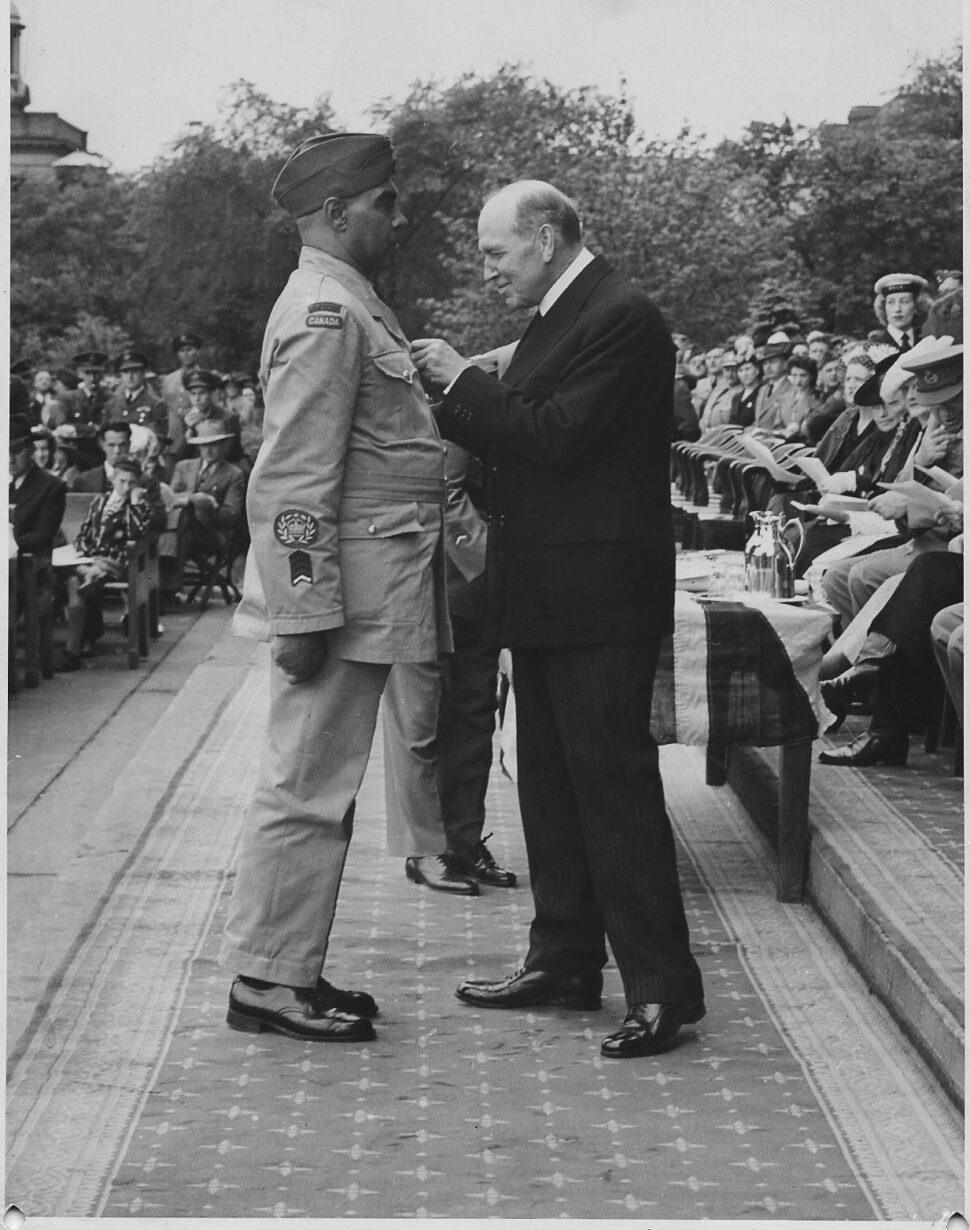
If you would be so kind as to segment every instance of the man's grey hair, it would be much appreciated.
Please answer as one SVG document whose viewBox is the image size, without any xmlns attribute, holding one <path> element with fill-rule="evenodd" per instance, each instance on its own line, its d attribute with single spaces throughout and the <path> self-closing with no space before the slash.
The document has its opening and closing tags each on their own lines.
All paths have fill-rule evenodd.
<svg viewBox="0 0 970 1230">
<path fill-rule="evenodd" d="M 518 234 L 533 232 L 543 225 L 551 225 L 568 247 L 578 246 L 582 239 L 582 228 L 576 205 L 567 196 L 551 186 L 546 186 L 525 194 L 518 203 L 515 215 L 515 229 Z"/>
</svg>

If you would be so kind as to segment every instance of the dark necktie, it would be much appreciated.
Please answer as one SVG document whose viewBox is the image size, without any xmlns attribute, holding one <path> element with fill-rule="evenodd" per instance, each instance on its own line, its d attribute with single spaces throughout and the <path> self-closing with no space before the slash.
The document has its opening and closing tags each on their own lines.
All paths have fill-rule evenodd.
<svg viewBox="0 0 970 1230">
<path fill-rule="evenodd" d="M 900 352 L 904 353 L 910 350 L 911 348 L 910 336 L 908 332 L 904 332 L 902 335 L 899 346 Z"/>
</svg>

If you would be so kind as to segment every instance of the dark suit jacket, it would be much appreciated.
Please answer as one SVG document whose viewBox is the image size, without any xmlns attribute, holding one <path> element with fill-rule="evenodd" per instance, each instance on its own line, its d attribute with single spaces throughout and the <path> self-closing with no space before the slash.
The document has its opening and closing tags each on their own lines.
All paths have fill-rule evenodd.
<svg viewBox="0 0 970 1230">
<path fill-rule="evenodd" d="M 673 627 L 674 551 L 669 495 L 669 467 L 675 351 L 666 323 L 650 300 L 597 257 L 573 282 L 545 316 L 532 321 L 501 380 L 472 366 L 461 373 L 444 399 L 440 412 L 443 435 L 466 445 L 485 460 L 489 530 L 487 579 L 489 621 L 496 643 L 509 646 L 596 644 L 662 637 Z"/>
<path fill-rule="evenodd" d="M 103 464 L 88 470 L 79 472 L 73 482 L 72 490 L 78 492 L 103 493 L 107 492 L 111 486 L 107 479 L 105 468 Z"/>
<path fill-rule="evenodd" d="M 66 500 L 66 486 L 62 481 L 34 465 L 28 472 L 19 488 L 15 489 L 12 481 L 9 490 L 9 501 L 12 506 L 11 517 L 15 540 L 20 551 L 49 555 L 53 548 L 54 540 L 63 518 Z"/>
<path fill-rule="evenodd" d="M 211 495 L 217 502 L 218 508 L 211 514 L 203 512 L 197 514 L 203 523 L 224 530 L 231 530 L 239 521 L 244 510 L 246 478 L 239 468 L 224 460 L 219 462 L 200 478 L 201 458 L 176 462 L 170 489 L 175 493 L 194 493 L 199 492 Z"/>
</svg>

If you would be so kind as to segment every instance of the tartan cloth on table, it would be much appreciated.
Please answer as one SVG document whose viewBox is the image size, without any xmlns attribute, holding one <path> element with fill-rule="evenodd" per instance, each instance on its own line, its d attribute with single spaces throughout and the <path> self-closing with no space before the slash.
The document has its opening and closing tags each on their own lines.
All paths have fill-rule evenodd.
<svg viewBox="0 0 970 1230">
<path fill-rule="evenodd" d="M 815 737 L 832 718 L 821 702 L 818 675 L 824 644 L 833 624 L 829 612 L 743 595 L 736 601 L 700 602 L 689 593 L 677 591 L 675 603 L 675 631 L 663 644 L 653 696 L 652 731 L 658 743 L 705 745 L 711 742 L 759 746 L 775 746 Z"/>
<path fill-rule="evenodd" d="M 657 742 L 705 746 L 710 743 L 775 746 L 816 737 L 833 719 L 821 700 L 818 675 L 825 642 L 832 628 L 832 616 L 828 611 L 742 595 L 735 601 L 700 602 L 688 592 L 677 590 L 675 597 L 675 632 L 662 645 L 653 695 L 651 730 Z M 507 699 L 501 730 L 501 766 L 509 777 L 516 781 L 516 725 L 513 687 Z M 511 673 L 507 654 L 505 673 Z"/>
</svg>

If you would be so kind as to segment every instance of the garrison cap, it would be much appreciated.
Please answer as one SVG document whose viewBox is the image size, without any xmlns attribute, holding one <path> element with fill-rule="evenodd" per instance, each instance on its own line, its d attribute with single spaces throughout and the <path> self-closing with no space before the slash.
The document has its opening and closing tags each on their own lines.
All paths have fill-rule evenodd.
<svg viewBox="0 0 970 1230">
<path fill-rule="evenodd" d="M 899 273 L 885 274 L 874 283 L 874 290 L 877 295 L 887 295 L 895 293 L 910 293 L 915 297 L 927 290 L 929 285 L 926 280 L 918 275 Z"/>
<path fill-rule="evenodd" d="M 286 162 L 279 174 L 272 190 L 273 199 L 291 215 L 298 218 L 320 209 L 329 196 L 350 198 L 379 185 L 392 176 L 395 169 L 394 153 L 388 138 L 377 134 L 355 133 L 332 133 L 310 137 L 304 141 Z"/>
<path fill-rule="evenodd" d="M 114 364 L 116 371 L 120 372 L 125 370 L 145 368 L 146 369 L 150 366 L 148 358 L 144 353 L 131 349 L 125 349 L 116 357 Z"/>
<path fill-rule="evenodd" d="M 937 405 L 959 395 L 963 388 L 963 345 L 948 344 L 940 346 L 921 354 L 907 353 L 903 365 L 908 370 L 915 373 L 917 378 L 915 399 L 923 405 Z"/>
</svg>

